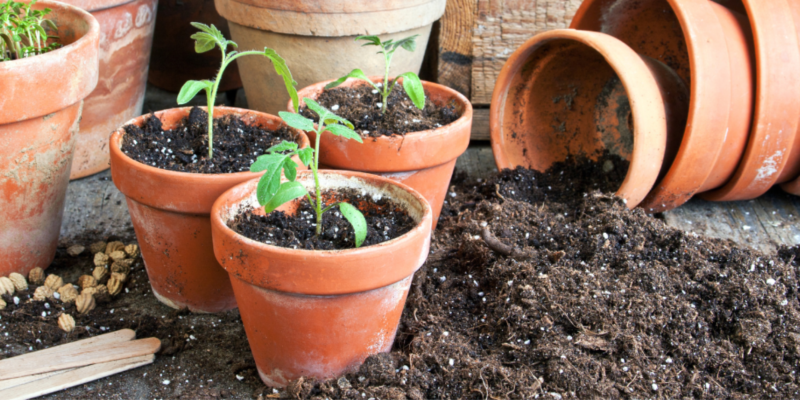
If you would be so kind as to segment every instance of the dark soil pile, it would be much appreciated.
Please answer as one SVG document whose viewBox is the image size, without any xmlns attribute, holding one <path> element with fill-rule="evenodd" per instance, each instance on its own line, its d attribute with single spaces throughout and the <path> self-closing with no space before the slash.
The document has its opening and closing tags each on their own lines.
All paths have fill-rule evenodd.
<svg viewBox="0 0 800 400">
<path fill-rule="evenodd" d="M 122 151 L 128 156 L 141 163 L 163 169 L 182 172 L 201 173 L 231 173 L 247 171 L 258 156 L 265 154 L 266 150 L 283 141 L 296 141 L 294 134 L 286 127 L 273 131 L 257 126 L 246 125 L 237 115 L 228 115 L 214 119 L 214 159 L 208 159 L 208 114 L 200 108 L 194 107 L 188 116 L 173 130 L 163 130 L 161 121 L 151 113 L 143 128 L 132 125 L 124 126 L 126 133 L 123 138 Z"/>
<path fill-rule="evenodd" d="M 324 91 L 317 100 L 320 104 L 354 124 L 355 130 L 363 136 L 378 137 L 434 129 L 448 124 L 458 119 L 460 115 L 454 104 L 446 104 L 442 105 L 433 103 L 426 92 L 426 103 L 423 111 L 417 108 L 400 85 L 396 84 L 388 99 L 387 111 L 383 115 L 381 111 L 382 95 L 370 85 L 365 83 L 352 87 L 338 87 Z M 315 120 L 319 117 L 313 112 L 304 107 L 300 113 Z"/>
<path fill-rule="evenodd" d="M 283 247 L 313 250 L 331 250 L 350 249 L 355 247 L 355 236 L 352 226 L 343 216 L 336 206 L 323 214 L 323 226 L 321 235 L 316 236 L 316 214 L 308 200 L 302 200 L 296 214 L 288 215 L 280 211 L 273 212 L 265 216 L 256 214 L 250 210 L 246 210 L 239 214 L 229 223 L 229 227 L 237 233 L 254 240 Z M 337 202 L 343 201 L 353 205 L 361 211 L 367 223 L 367 235 L 361 247 L 381 243 L 401 236 L 415 227 L 416 223 L 404 210 L 393 202 L 384 198 L 375 200 L 351 191 L 337 194 Z M 322 192 L 327 204 L 332 203 L 333 194 L 329 192 Z"/>
</svg>

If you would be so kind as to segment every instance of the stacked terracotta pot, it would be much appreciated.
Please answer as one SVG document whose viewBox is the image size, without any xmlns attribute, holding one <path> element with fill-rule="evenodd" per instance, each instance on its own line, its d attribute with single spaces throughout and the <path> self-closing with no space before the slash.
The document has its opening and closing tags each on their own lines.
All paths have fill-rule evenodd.
<svg viewBox="0 0 800 400">
<path fill-rule="evenodd" d="M 714 202 L 757 198 L 777 183 L 791 193 L 800 194 L 800 134 L 797 127 L 800 120 L 800 40 L 800 3 L 787 0 L 764 1 L 752 0 L 656 0 L 644 2 L 633 0 L 586 0 L 577 12 L 569 30 L 550 31 L 531 38 L 513 54 L 500 73 L 493 97 L 491 114 L 492 144 L 498 168 L 528 167 L 543 170 L 572 154 L 599 154 L 605 149 L 630 161 L 628 173 L 618 192 L 633 207 L 639 205 L 649 212 L 661 212 L 681 205 L 697 194 Z"/>
</svg>

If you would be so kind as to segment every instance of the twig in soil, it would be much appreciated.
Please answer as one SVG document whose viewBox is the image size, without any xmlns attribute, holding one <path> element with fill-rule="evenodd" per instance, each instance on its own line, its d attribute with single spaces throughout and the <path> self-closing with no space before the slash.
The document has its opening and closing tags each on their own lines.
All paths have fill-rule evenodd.
<svg viewBox="0 0 800 400">
<path fill-rule="evenodd" d="M 490 229 L 487 227 L 482 228 L 482 238 L 489 248 L 501 255 L 512 258 L 518 261 L 522 261 L 527 260 L 536 256 L 536 251 L 527 251 L 516 248 L 506 244 L 501 241 L 491 233 Z"/>
</svg>

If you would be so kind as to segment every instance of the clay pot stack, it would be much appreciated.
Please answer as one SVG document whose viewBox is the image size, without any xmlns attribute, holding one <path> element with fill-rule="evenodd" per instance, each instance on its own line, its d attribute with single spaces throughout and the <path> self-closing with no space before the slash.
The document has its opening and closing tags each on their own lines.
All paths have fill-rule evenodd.
<svg viewBox="0 0 800 400">
<path fill-rule="evenodd" d="M 492 144 L 498 168 L 527 167 L 542 170 L 570 155 L 584 154 L 592 158 L 606 151 L 631 161 L 628 173 L 617 194 L 626 199 L 629 207 L 641 206 L 648 212 L 661 212 L 680 206 L 696 194 L 710 201 L 746 200 L 758 197 L 778 183 L 788 192 L 800 195 L 800 134 L 797 127 L 800 120 L 800 28 L 800 4 L 791 1 L 725 0 L 718 1 L 672 0 L 634 1 L 586 0 L 577 12 L 569 30 L 550 31 L 531 38 L 514 53 L 501 72 L 493 95 L 491 115 Z"/>
</svg>

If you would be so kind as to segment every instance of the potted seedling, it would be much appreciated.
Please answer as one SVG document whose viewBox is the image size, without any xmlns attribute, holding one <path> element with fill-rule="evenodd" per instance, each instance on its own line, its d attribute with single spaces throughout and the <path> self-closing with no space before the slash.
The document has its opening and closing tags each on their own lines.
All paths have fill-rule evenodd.
<svg viewBox="0 0 800 400">
<path fill-rule="evenodd" d="M 429 251 L 432 213 L 428 202 L 413 189 L 384 177 L 349 171 L 319 171 L 321 151 L 299 148 L 293 143 L 281 143 L 256 160 L 251 170 L 267 172 L 260 178 L 238 185 L 221 196 L 212 209 L 212 231 L 216 258 L 230 275 L 242 319 L 260 376 L 267 385 L 280 387 L 299 377 L 331 378 L 356 369 L 368 355 L 390 351 L 414 272 L 423 264 Z M 306 97 L 303 103 L 317 114 L 317 123 L 296 113 L 280 112 L 281 117 L 290 127 L 314 132 L 316 139 L 332 136 L 358 144 L 363 140 L 351 129 L 354 125 Z M 297 173 L 294 156 L 311 169 Z"/>
<path fill-rule="evenodd" d="M 369 77 L 357 68 L 337 80 L 318 83 L 301 90 L 298 95 L 314 99 L 322 105 L 353 122 L 355 131 L 363 137 L 369 137 L 362 146 L 333 135 L 323 136 L 319 142 L 321 153 L 320 163 L 325 167 L 374 173 L 402 182 L 420 192 L 432 205 L 434 220 L 434 228 L 444 200 L 457 157 L 465 151 L 469 143 L 472 118 L 472 106 L 464 96 L 449 88 L 433 83 L 421 81 L 413 72 L 402 73 L 395 78 L 389 77 L 390 66 L 396 52 L 401 49 L 412 53 L 416 48 L 416 36 L 394 40 L 382 40 L 375 36 L 360 36 L 355 39 L 367 42 L 363 45 L 372 48 L 377 47 L 384 61 L 384 74 L 379 77 Z M 306 108 L 301 111 L 305 116 L 313 116 L 314 110 Z M 315 133 L 311 131 L 308 138 L 315 141 Z"/>
<path fill-rule="evenodd" d="M 178 96 L 178 104 L 184 104 L 204 90 L 209 104 L 204 108 L 176 108 L 137 118 L 112 134 L 110 147 L 112 176 L 115 184 L 126 197 L 131 217 L 154 294 L 162 303 L 175 308 L 187 308 L 200 312 L 216 312 L 234 308 L 236 304 L 228 276 L 215 260 L 212 249 L 209 213 L 214 200 L 229 187 L 261 175 L 249 170 L 250 161 L 284 140 L 293 142 L 300 149 L 308 147 L 308 139 L 302 132 L 289 128 L 276 116 L 237 108 L 215 107 L 213 101 L 226 68 L 239 57 L 260 55 L 268 59 L 282 78 L 293 99 L 297 98 L 291 73 L 282 58 L 272 50 L 237 52 L 235 43 L 226 39 L 216 27 L 193 23 L 200 30 L 193 35 L 196 52 L 203 53 L 219 47 L 222 54 L 221 66 L 215 80 L 187 81 Z"/>
<path fill-rule="evenodd" d="M 3 144 L 0 148 L 0 204 L 0 251 L 0 276 L 15 272 L 26 274 L 33 268 L 47 268 L 55 256 L 73 153 L 73 138 L 81 112 L 82 101 L 97 85 L 99 25 L 91 15 L 77 8 L 61 3 L 49 1 L 34 3 L 4 2 L 0 0 L 0 136 Z"/>
</svg>

